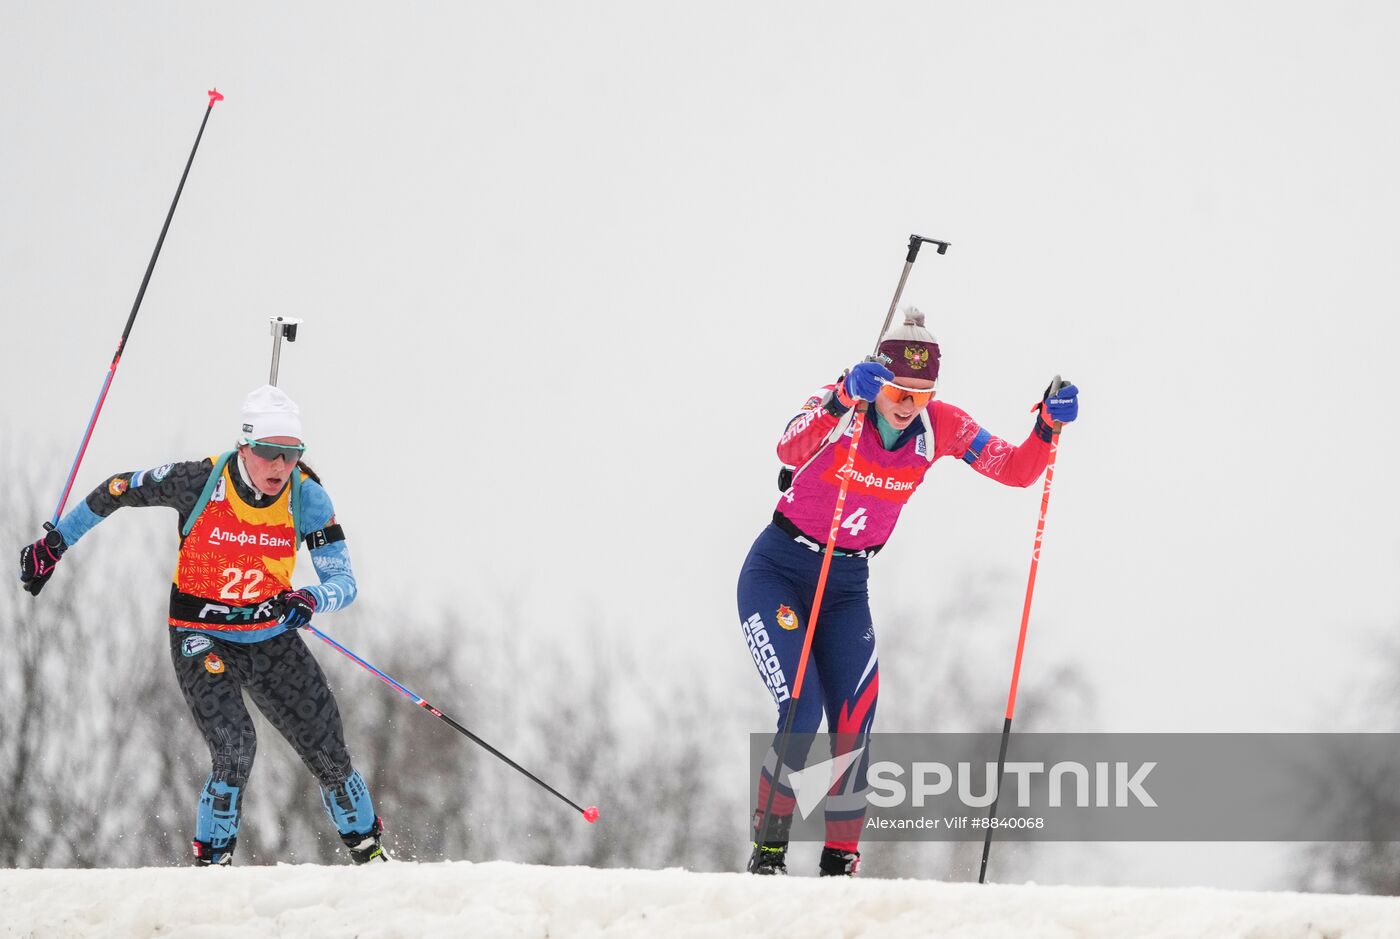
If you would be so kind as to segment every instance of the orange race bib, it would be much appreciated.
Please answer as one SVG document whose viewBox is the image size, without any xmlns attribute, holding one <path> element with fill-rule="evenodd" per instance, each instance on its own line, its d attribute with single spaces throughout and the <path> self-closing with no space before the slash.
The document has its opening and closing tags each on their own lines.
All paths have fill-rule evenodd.
<svg viewBox="0 0 1400 939">
<path fill-rule="evenodd" d="M 239 631 L 265 628 L 280 615 L 270 600 L 290 588 L 297 551 L 297 535 L 291 507 L 290 485 L 267 507 L 251 507 L 237 492 L 232 482 L 233 460 L 228 461 L 206 505 L 182 543 L 173 582 L 169 621 L 172 627 Z"/>
</svg>

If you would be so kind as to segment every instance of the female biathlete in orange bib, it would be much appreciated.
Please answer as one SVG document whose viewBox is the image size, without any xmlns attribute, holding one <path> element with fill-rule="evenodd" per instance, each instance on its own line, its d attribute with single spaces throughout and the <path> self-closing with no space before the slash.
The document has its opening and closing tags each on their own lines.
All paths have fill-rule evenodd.
<svg viewBox="0 0 1400 939">
<path fill-rule="evenodd" d="M 855 365 L 839 381 L 810 396 L 778 441 L 778 458 L 797 469 L 743 564 L 738 584 L 738 607 L 743 634 L 764 685 L 776 703 L 779 737 L 793 703 L 792 691 L 838 494 L 853 432 L 853 410 L 859 400 L 872 403 L 854 457 L 844 509 L 829 568 L 821 610 L 791 728 L 795 735 L 815 734 L 825 713 L 828 730 L 842 754 L 863 746 L 873 724 L 880 678 L 867 587 L 869 561 L 888 541 L 902 509 L 935 460 L 947 456 L 962 460 L 978 473 L 1006 485 L 1026 487 L 1034 483 L 1048 465 L 1053 421 L 1070 422 L 1077 416 L 1077 388 L 1067 384 L 1037 405 L 1034 428 L 1018 446 L 991 435 L 965 412 L 934 397 L 941 350 L 917 311 L 909 310 L 904 323 L 886 332 L 879 347 L 890 368 L 869 360 Z M 804 766 L 805 756 L 789 748 L 777 787 L 772 786 L 780 739 L 776 737 L 759 775 L 753 850 L 747 870 L 759 874 L 783 874 L 795 799 L 787 777 Z M 852 875 L 856 871 L 866 803 L 868 748 L 828 794 L 825 807 L 825 844 L 820 861 L 820 875 Z M 764 808 L 772 803 L 772 818 L 764 825 Z"/>
<path fill-rule="evenodd" d="M 380 844 L 381 830 L 365 780 L 352 767 L 335 698 L 299 632 L 315 612 L 330 612 L 353 602 L 356 586 L 346 545 L 330 499 L 315 474 L 299 462 L 304 449 L 299 408 L 278 388 L 266 385 L 246 397 L 236 450 L 219 456 L 111 476 L 68 513 L 53 530 L 21 552 L 21 581 L 37 597 L 65 551 L 98 523 L 122 507 L 167 506 L 178 511 L 181 543 L 169 604 L 170 651 L 180 688 L 211 753 L 212 769 L 199 798 L 193 846 L 196 865 L 231 864 L 244 796 L 256 746 L 255 729 L 241 694 L 244 690 L 320 781 L 324 806 L 355 863 L 387 859 Z M 307 543 L 320 584 L 294 590 L 291 579 L 300 543 Z"/>
</svg>

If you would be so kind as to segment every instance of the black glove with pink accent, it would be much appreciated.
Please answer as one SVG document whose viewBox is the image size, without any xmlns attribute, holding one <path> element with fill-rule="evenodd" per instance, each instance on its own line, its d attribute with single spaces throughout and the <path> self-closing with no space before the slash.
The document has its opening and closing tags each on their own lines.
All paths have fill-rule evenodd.
<svg viewBox="0 0 1400 939">
<path fill-rule="evenodd" d="M 30 545 L 22 549 L 20 561 L 20 577 L 25 589 L 36 597 L 52 575 L 57 564 L 68 547 L 61 533 L 50 525 L 46 525 L 47 531 L 46 535 Z"/>
<path fill-rule="evenodd" d="M 292 628 L 300 628 L 308 625 L 316 608 L 316 598 L 304 588 L 292 591 L 285 591 L 276 597 L 282 608 L 281 623 Z"/>
</svg>

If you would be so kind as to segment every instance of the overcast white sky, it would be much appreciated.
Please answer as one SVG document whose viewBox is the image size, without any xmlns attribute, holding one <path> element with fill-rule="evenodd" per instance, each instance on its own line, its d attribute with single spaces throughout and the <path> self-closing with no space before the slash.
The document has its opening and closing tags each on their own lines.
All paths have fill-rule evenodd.
<svg viewBox="0 0 1400 939">
<path fill-rule="evenodd" d="M 1081 385 L 1082 415 L 1062 443 L 1026 667 L 1057 657 L 1078 662 L 1099 687 L 1102 730 L 1342 730 L 1338 709 L 1379 631 L 1396 624 L 1395 275 L 1400 160 L 1394 6 L 1380 3 L 812 3 L 24 4 L 7 0 L 0 46 L 1 432 L 50 466 L 56 494 L 107 366 L 213 85 L 228 97 L 216 108 L 77 487 L 84 492 L 106 474 L 224 450 L 243 394 L 266 378 L 269 314 L 305 317 L 303 338 L 283 354 L 283 385 L 304 407 L 311 451 L 349 532 L 363 597 L 413 596 L 424 609 L 518 602 L 526 619 L 562 638 L 599 621 L 655 658 L 649 681 L 726 681 L 748 670 L 732 601 L 739 564 L 775 500 L 773 442 L 806 393 L 870 351 L 914 231 L 954 243 L 947 256 L 923 253 L 904 296 L 924 309 L 944 348 L 941 394 L 1011 440 L 1026 435 L 1030 405 L 1056 371 Z M 874 569 L 874 613 L 935 608 L 970 572 L 1008 573 L 1007 670 L 1039 494 L 1001 488 L 952 463 L 936 466 Z M 887 685 L 917 680 L 919 664 L 889 660 Z M 130 536 L 108 524 L 92 537 L 110 550 Z"/>
</svg>

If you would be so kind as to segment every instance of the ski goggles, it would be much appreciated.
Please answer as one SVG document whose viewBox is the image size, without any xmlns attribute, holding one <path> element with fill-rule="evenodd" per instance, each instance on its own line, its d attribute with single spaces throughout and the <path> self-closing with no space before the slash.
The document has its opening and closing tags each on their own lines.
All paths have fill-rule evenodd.
<svg viewBox="0 0 1400 939">
<path fill-rule="evenodd" d="M 880 394 L 893 403 L 898 404 L 909 398 L 917 408 L 926 407 L 934 396 L 935 390 L 931 388 L 925 389 L 918 389 L 906 387 L 888 380 L 881 388 Z"/>
<path fill-rule="evenodd" d="M 305 451 L 305 445 L 284 445 L 252 440 L 245 438 L 242 443 L 249 446 L 255 455 L 264 460 L 271 461 L 281 458 L 289 465 L 296 464 Z"/>
</svg>

